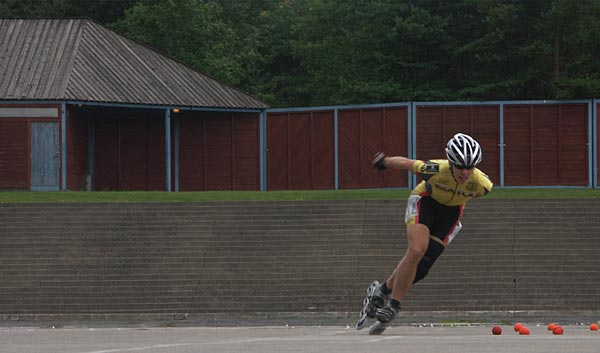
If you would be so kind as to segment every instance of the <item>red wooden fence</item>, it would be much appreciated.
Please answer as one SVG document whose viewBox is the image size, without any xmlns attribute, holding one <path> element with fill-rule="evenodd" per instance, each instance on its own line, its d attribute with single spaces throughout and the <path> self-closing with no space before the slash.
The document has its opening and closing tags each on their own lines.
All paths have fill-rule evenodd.
<svg viewBox="0 0 600 353">
<path fill-rule="evenodd" d="M 334 189 L 334 111 L 309 111 L 305 112 L 273 113 L 267 115 L 267 190 Z"/>
<path fill-rule="evenodd" d="M 561 185 L 588 186 L 588 104 L 569 104 L 525 105 L 506 105 L 504 113 L 505 169 L 504 186 L 557 186 Z"/>
<path fill-rule="evenodd" d="M 443 103 L 427 102 L 400 104 L 304 108 L 267 110 L 262 131 L 260 113 L 186 111 L 171 115 L 171 169 L 173 179 L 181 191 L 208 190 L 261 190 L 261 175 L 267 190 L 354 189 L 365 188 L 406 188 L 412 186 L 409 173 L 399 172 L 373 173 L 370 162 L 376 152 L 425 159 L 444 158 L 445 143 L 456 132 L 472 134 L 481 144 L 484 151 L 481 167 L 497 186 L 598 186 L 600 155 L 597 138 L 600 133 L 600 125 L 590 117 L 590 111 L 600 111 L 600 103 L 593 101 Z M 66 115 L 67 185 L 69 189 L 82 189 L 91 164 L 94 189 L 166 190 L 165 110 L 153 108 L 124 108 L 104 106 L 68 106 Z M 10 117 L 5 114 L 0 120 L 0 188 L 29 188 L 29 121 L 36 117 Z M 88 137 L 88 128 L 95 133 Z M 265 163 L 261 165 L 261 152 Z"/>
<path fill-rule="evenodd" d="M 424 160 L 431 159 L 445 159 L 445 147 L 448 140 L 455 134 L 459 132 L 471 135 L 481 144 L 483 152 L 483 160 L 479 167 L 497 184 L 500 179 L 499 139 L 500 135 L 499 123 L 500 119 L 500 109 L 499 105 L 463 106 L 416 106 L 416 158 Z"/>
</svg>

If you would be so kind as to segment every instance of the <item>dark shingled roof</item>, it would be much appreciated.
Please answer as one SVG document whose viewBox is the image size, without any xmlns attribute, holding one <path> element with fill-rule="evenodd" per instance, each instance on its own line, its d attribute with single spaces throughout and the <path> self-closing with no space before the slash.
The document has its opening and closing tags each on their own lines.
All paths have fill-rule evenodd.
<svg viewBox="0 0 600 353">
<path fill-rule="evenodd" d="M 261 109 L 269 107 L 259 100 L 193 69 L 123 36 L 91 20 L 83 19 L 0 19 L 0 100 L 64 100 L 151 105 L 244 109 Z"/>
</svg>

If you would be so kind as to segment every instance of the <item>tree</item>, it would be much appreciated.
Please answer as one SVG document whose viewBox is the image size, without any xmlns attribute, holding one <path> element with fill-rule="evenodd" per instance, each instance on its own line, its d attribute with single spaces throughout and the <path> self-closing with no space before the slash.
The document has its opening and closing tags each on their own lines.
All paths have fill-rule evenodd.
<svg viewBox="0 0 600 353">
<path fill-rule="evenodd" d="M 275 106 L 289 106 L 310 105 L 312 101 L 312 92 L 306 88 L 310 81 L 310 77 L 303 66 L 299 57 L 294 53 L 293 44 L 297 39 L 297 34 L 294 29 L 300 18 L 304 15 L 307 5 L 305 0 L 275 0 L 269 10 L 264 12 L 260 18 L 261 22 L 260 45 L 259 50 L 262 55 L 263 60 L 260 68 L 261 74 L 260 80 L 265 98 Z"/>
<path fill-rule="evenodd" d="M 116 21 L 124 16 L 124 11 L 134 5 L 137 0 L 36 0 L 0 0 L 0 16 L 8 18 L 32 18 L 87 17 L 98 21 L 103 24 L 107 24 Z"/>
<path fill-rule="evenodd" d="M 238 85 L 242 80 L 245 74 L 241 60 L 239 39 L 236 34 L 221 17 L 222 8 L 216 2 L 197 0 L 148 0 L 139 2 L 126 12 L 126 17 L 115 24 L 114 28 L 130 37 L 155 48 L 191 66 L 199 71 L 232 85 Z"/>
<path fill-rule="evenodd" d="M 456 100 L 563 99 L 595 98 L 600 96 L 600 1 L 594 0 L 245 0 L 0 0 L 0 16 L 9 17 L 90 17 L 185 63 L 200 71 L 237 87 L 275 106 L 358 104 L 399 101 Z"/>
<path fill-rule="evenodd" d="M 593 98 L 600 96 L 600 40 L 600 2 L 593 0 L 583 0 L 579 1 L 567 0 L 554 0 L 541 12 L 539 21 L 535 27 L 536 31 L 536 40 L 531 43 L 530 50 L 540 59 L 536 62 L 538 69 L 535 73 L 548 89 L 546 93 L 550 98 L 563 99 Z"/>
<path fill-rule="evenodd" d="M 222 8 L 222 18 L 236 34 L 240 44 L 239 55 L 245 74 L 240 82 L 239 87 L 276 106 L 297 105 L 307 101 L 297 93 L 298 82 L 305 80 L 300 64 L 293 55 L 291 49 L 291 41 L 293 37 L 292 27 L 300 16 L 305 5 L 306 0 L 252 0 L 242 1 L 216 0 Z"/>
<path fill-rule="evenodd" d="M 368 103 L 391 101 L 450 99 L 451 93 L 447 84 L 450 39 L 446 29 L 448 25 L 444 17 L 431 12 L 432 2 L 417 2 L 405 0 L 377 0 L 365 1 L 351 0 L 343 2 L 332 0 L 312 0 L 308 11 L 300 20 L 296 29 L 298 38 L 294 46 L 295 53 L 311 76 L 311 82 L 307 88 L 313 93 L 313 104 Z"/>
</svg>

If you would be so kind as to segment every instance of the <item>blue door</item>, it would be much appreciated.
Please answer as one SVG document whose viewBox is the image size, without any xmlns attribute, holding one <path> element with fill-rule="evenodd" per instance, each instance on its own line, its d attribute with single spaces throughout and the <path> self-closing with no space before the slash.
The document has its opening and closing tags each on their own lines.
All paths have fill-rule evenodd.
<svg viewBox="0 0 600 353">
<path fill-rule="evenodd" d="M 59 147 L 59 124 L 56 122 L 32 122 L 30 126 L 31 154 L 31 191 L 59 191 L 60 154 Z"/>
</svg>

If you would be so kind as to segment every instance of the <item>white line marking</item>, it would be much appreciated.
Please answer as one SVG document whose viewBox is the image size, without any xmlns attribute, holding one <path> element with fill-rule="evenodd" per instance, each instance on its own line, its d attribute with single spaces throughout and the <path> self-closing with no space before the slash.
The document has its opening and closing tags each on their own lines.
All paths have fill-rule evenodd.
<svg viewBox="0 0 600 353">
<path fill-rule="evenodd" d="M 378 342 L 386 340 L 398 339 L 402 337 L 403 336 L 380 336 L 380 337 L 372 339 L 370 339 L 364 342 L 370 343 L 377 342 Z"/>
<path fill-rule="evenodd" d="M 151 349 L 165 348 L 179 346 L 186 346 L 191 345 L 188 343 L 183 343 L 179 344 L 172 344 L 158 345 L 150 346 L 138 347 L 126 348 L 116 349 L 106 350 L 96 351 L 84 352 L 87 353 L 111 353 L 126 352 L 139 351 Z"/>
</svg>

